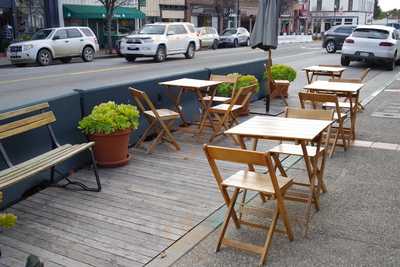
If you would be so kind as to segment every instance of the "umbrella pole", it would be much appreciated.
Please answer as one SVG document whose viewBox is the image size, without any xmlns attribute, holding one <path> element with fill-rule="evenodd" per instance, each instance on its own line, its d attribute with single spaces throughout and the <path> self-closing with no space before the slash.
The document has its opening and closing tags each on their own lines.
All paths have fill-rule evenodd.
<svg viewBox="0 0 400 267">
<path fill-rule="evenodd" d="M 271 70 L 272 64 L 272 54 L 271 49 L 268 49 L 268 62 L 267 66 L 268 84 L 268 88 L 266 88 L 266 112 L 269 113 L 270 109 L 270 103 L 271 87 L 270 89 L 272 82 L 272 74 Z"/>
</svg>

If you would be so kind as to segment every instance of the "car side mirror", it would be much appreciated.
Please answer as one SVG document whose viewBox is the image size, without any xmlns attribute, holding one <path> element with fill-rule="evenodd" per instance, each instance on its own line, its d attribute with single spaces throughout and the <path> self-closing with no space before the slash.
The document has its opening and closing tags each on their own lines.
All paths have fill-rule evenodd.
<svg viewBox="0 0 400 267">
<path fill-rule="evenodd" d="M 175 32 L 173 31 L 169 31 L 168 30 L 167 35 L 175 35 Z"/>
<path fill-rule="evenodd" d="M 60 36 L 54 36 L 52 40 L 55 41 L 53 40 L 57 40 L 61 39 Z"/>
</svg>

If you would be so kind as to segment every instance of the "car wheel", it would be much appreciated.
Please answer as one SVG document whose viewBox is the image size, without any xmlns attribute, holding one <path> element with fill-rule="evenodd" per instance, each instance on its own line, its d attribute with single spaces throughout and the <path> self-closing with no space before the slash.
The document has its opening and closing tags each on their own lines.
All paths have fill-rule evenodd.
<svg viewBox="0 0 400 267">
<path fill-rule="evenodd" d="M 396 60 L 395 63 L 396 65 L 400 65 L 400 58 Z M 397 56 L 397 52 L 396 50 L 395 57 L 396 59 Z"/>
<path fill-rule="evenodd" d="M 219 44 L 218 40 L 214 40 L 213 44 L 212 45 L 212 49 L 214 49 L 214 50 L 218 48 Z"/>
<path fill-rule="evenodd" d="M 390 71 L 394 70 L 394 69 L 396 65 L 396 63 L 395 56 L 392 60 L 388 61 L 387 69 Z"/>
<path fill-rule="evenodd" d="M 194 58 L 195 54 L 195 45 L 192 43 L 190 43 L 185 54 L 185 57 L 188 59 L 190 59 Z"/>
<path fill-rule="evenodd" d="M 125 59 L 129 62 L 134 62 L 136 60 L 136 56 L 125 56 Z"/>
<path fill-rule="evenodd" d="M 250 46 L 250 38 L 248 38 L 246 42 L 246 45 L 247 47 Z"/>
<path fill-rule="evenodd" d="M 51 52 L 47 49 L 42 49 L 38 52 L 37 56 L 37 60 L 36 58 L 37 63 L 41 66 L 47 66 L 51 64 L 52 62 L 52 56 Z"/>
<path fill-rule="evenodd" d="M 337 49 L 336 46 L 335 42 L 333 40 L 329 40 L 326 45 L 326 51 L 329 53 L 335 53 Z"/>
<path fill-rule="evenodd" d="M 344 56 L 342 56 L 341 59 L 341 65 L 344 66 L 349 66 L 350 62 L 350 59 L 348 57 Z"/>
<path fill-rule="evenodd" d="M 239 45 L 239 43 L 237 39 L 235 39 L 233 45 L 236 49 Z"/>
<path fill-rule="evenodd" d="M 63 63 L 70 63 L 72 59 L 71 57 L 64 57 L 66 58 L 62 58 L 59 60 Z"/>
<path fill-rule="evenodd" d="M 161 45 L 160 45 L 157 50 L 156 54 L 154 58 L 156 62 L 162 62 L 166 60 L 166 50 L 165 46 Z"/>
<path fill-rule="evenodd" d="M 87 46 L 83 49 L 82 56 L 83 61 L 88 62 L 89 62 L 93 61 L 95 52 L 93 48 L 89 46 Z"/>
</svg>

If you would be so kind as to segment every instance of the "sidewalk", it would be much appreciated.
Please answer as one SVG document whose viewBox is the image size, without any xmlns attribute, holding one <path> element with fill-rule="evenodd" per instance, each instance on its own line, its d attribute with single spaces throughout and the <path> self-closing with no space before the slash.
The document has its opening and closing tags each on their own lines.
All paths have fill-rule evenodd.
<svg viewBox="0 0 400 267">
<path fill-rule="evenodd" d="M 295 230 L 295 240 L 291 242 L 284 236 L 278 233 L 274 235 L 266 266 L 400 266 L 400 198 L 398 193 L 400 189 L 399 171 L 400 141 L 398 134 L 400 130 L 400 81 L 395 81 L 368 104 L 365 111 L 359 114 L 357 139 L 364 142 L 356 142 L 346 154 L 339 148 L 333 158 L 328 160 L 325 178 L 329 192 L 321 196 L 321 210 L 313 216 L 307 240 L 302 235 L 302 226 L 291 220 Z M 218 235 L 220 231 L 219 227 L 172 266 L 258 266 L 259 256 L 224 247 L 219 253 L 215 253 Z M 238 239 L 257 244 L 264 244 L 265 232 L 244 227 L 239 231 L 231 227 L 227 236 L 233 239 Z M 303 162 L 299 161 L 288 173 L 294 177 L 305 177 L 305 168 Z M 303 212 L 303 206 L 299 203 L 287 202 L 290 217 Z M 259 199 L 255 198 L 254 203 L 261 206 Z"/>
</svg>

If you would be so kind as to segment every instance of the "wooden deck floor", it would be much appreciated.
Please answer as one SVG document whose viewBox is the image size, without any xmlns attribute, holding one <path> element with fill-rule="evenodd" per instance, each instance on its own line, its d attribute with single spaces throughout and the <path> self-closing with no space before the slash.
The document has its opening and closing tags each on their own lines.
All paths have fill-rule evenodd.
<svg viewBox="0 0 400 267">
<path fill-rule="evenodd" d="M 0 234 L 0 245 L 3 255 L 0 259 L 0 266 L 24 266 L 25 258 L 31 253 L 40 257 L 45 263 L 45 267 L 60 266 L 97 266 L 124 266 L 128 267 L 144 265 L 198 224 L 223 204 L 221 197 L 202 151 L 202 142 L 196 141 L 191 134 L 179 131 L 175 135 L 183 150 L 177 152 L 165 145 L 159 145 L 154 154 L 148 155 L 141 150 L 132 151 L 134 156 L 128 166 L 115 169 L 100 169 L 103 188 L 102 192 L 96 193 L 66 190 L 54 187 L 48 188 L 6 210 L 19 216 L 17 226 Z M 82 170 L 75 174 L 72 178 L 90 185 L 95 182 L 91 170 Z M 234 170 L 228 165 L 224 165 L 223 172 L 231 172 Z M 225 139 L 223 146 L 234 146 L 230 140 Z"/>
</svg>

